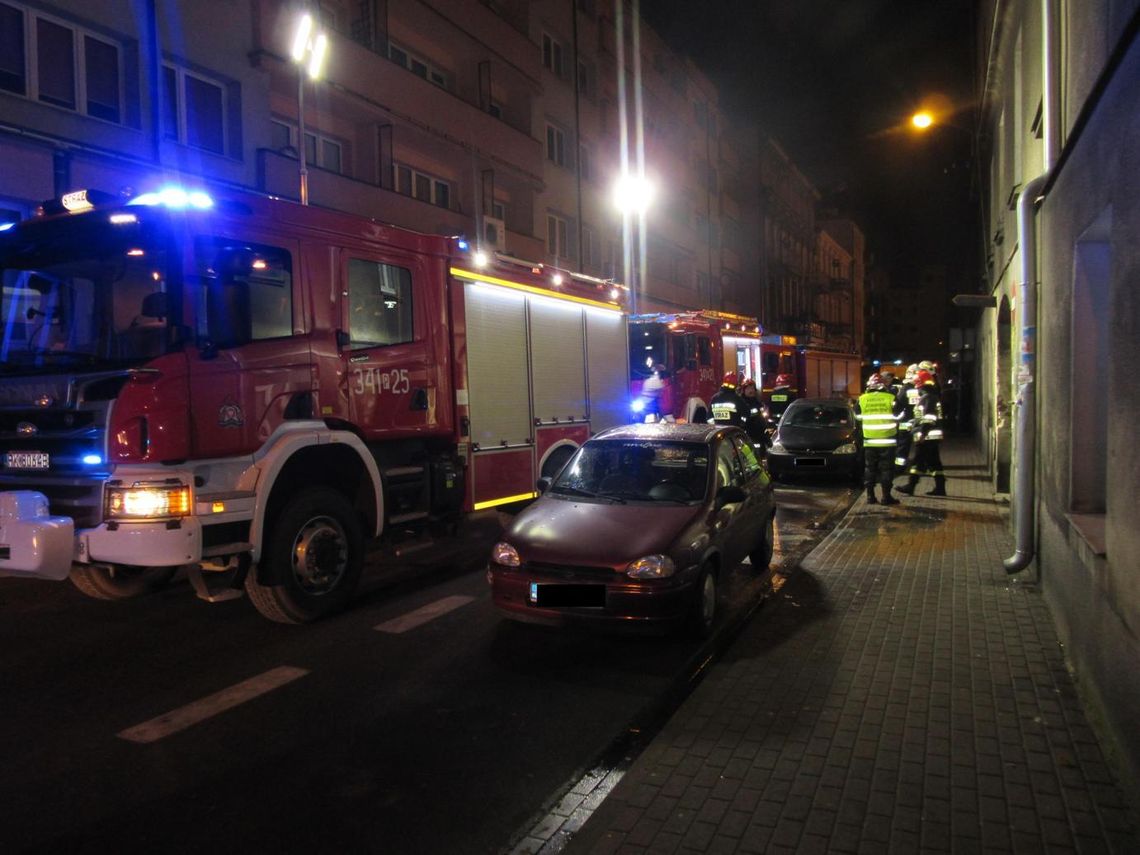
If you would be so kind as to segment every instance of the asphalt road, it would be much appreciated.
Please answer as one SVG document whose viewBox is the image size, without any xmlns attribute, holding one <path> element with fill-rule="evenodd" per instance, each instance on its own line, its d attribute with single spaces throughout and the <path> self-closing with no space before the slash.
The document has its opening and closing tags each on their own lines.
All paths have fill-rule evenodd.
<svg viewBox="0 0 1140 855">
<path fill-rule="evenodd" d="M 779 574 L 755 574 L 747 563 L 735 569 L 724 592 L 721 632 L 704 646 L 683 639 L 556 631 L 506 623 L 492 610 L 482 568 L 495 525 L 487 519 L 458 539 L 399 558 L 377 554 L 351 611 L 308 628 L 279 626 L 264 620 L 243 600 L 211 605 L 198 601 L 183 580 L 158 595 L 121 604 L 90 601 L 69 585 L 0 578 L 0 852 L 310 852 L 493 853 L 509 849 L 557 798 L 631 730 L 650 725 L 745 619 L 764 619 L 756 607 L 779 586 Z M 775 567 L 789 570 L 822 533 L 819 524 L 848 505 L 854 494 L 844 486 L 780 487 Z"/>
</svg>

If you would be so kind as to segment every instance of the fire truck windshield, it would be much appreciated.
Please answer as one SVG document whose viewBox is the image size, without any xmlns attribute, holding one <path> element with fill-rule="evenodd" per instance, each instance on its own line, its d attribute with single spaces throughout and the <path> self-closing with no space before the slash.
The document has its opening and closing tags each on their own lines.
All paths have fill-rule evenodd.
<svg viewBox="0 0 1140 855">
<path fill-rule="evenodd" d="M 3 284 L 0 299 L 0 372 L 17 372 L 107 368 L 140 363 L 160 355 L 166 349 L 168 317 L 167 254 L 164 242 L 146 237 L 142 230 L 80 229 L 83 240 L 66 220 L 31 229 L 0 246 L 0 275 Z"/>
<path fill-rule="evenodd" d="M 629 360 L 631 379 L 646 379 L 657 366 L 667 366 L 667 346 L 666 325 L 659 323 L 640 323 L 631 326 L 629 332 L 630 354 Z"/>
</svg>

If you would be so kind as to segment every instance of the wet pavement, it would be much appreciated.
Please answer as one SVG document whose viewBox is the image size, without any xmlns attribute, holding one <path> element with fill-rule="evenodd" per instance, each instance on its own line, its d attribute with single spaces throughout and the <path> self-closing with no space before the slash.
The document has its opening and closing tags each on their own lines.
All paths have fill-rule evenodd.
<svg viewBox="0 0 1140 855">
<path fill-rule="evenodd" d="M 905 497 L 898 507 L 869 506 L 862 497 L 824 540 L 799 563 L 776 598 L 756 614 L 640 755 L 605 782 L 585 780 L 562 801 L 583 820 L 529 839 L 529 851 L 583 853 L 741 852 L 745 853 L 1140 852 L 1134 817 L 1102 751 L 1067 667 L 1044 600 L 1028 573 L 1009 578 L 1000 563 L 1012 551 L 1007 508 L 994 499 L 982 456 L 963 442 L 947 442 L 948 498 Z"/>
</svg>

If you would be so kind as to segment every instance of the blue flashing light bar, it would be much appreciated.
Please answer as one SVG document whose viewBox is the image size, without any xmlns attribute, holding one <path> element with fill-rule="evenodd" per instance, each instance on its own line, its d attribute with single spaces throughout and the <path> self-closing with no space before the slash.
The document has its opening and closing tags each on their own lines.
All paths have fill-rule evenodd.
<svg viewBox="0 0 1140 855">
<path fill-rule="evenodd" d="M 17 224 L 14 222 L 6 222 L 4 223 L 0 223 L 0 232 L 6 231 L 14 227 Z"/>
<path fill-rule="evenodd" d="M 458 248 L 462 251 L 466 251 L 470 248 L 468 242 L 464 239 L 460 239 L 457 243 Z"/>
<path fill-rule="evenodd" d="M 94 466 L 101 465 L 103 461 L 102 457 L 97 454 L 85 454 L 82 458 L 82 463 L 85 465 Z"/>
<path fill-rule="evenodd" d="M 175 186 L 168 186 L 160 189 L 156 192 L 144 193 L 130 200 L 129 205 L 160 206 L 178 210 L 191 209 L 205 210 L 213 207 L 213 200 L 209 195 L 201 191 L 188 191 L 183 188 Z"/>
</svg>

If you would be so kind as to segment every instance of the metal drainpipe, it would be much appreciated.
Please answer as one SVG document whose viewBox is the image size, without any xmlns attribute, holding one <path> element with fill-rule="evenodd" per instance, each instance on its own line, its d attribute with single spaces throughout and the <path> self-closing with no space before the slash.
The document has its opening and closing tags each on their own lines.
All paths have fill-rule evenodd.
<svg viewBox="0 0 1140 855">
<path fill-rule="evenodd" d="M 1017 430 L 1017 473 L 1013 503 L 1015 518 L 1015 553 L 1002 563 L 1007 574 L 1015 574 L 1026 568 L 1033 559 L 1035 551 L 1036 401 L 1035 391 L 1036 369 L 1036 329 L 1038 280 L 1035 211 L 1056 160 L 1055 126 L 1056 88 L 1054 56 L 1055 44 L 1053 0 L 1042 0 L 1043 24 L 1043 130 L 1045 171 L 1025 185 L 1017 202 L 1017 220 L 1021 275 L 1019 316 L 1020 346 L 1018 419 Z"/>
</svg>

